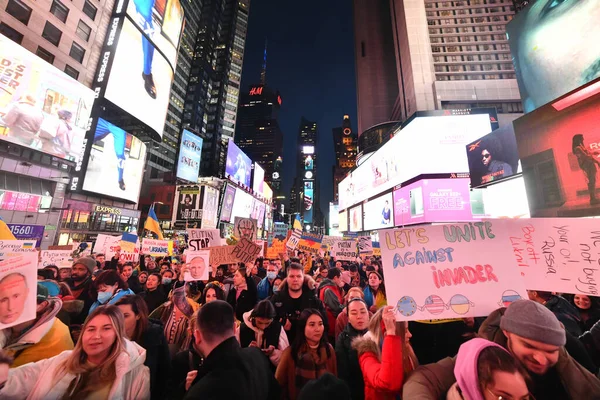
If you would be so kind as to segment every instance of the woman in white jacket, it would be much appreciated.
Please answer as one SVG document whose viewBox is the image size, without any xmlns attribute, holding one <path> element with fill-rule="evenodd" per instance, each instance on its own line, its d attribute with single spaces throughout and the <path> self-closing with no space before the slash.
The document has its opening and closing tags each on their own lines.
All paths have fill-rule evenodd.
<svg viewBox="0 0 600 400">
<path fill-rule="evenodd" d="M 254 309 L 243 314 L 243 321 L 236 333 L 237 338 L 240 343 L 241 347 L 258 347 L 269 359 L 275 368 L 279 363 L 282 352 L 290 345 L 285 331 L 279 322 L 275 319 L 276 313 L 274 307 L 270 301 L 265 299 L 259 302 Z"/>
<path fill-rule="evenodd" d="M 148 368 L 144 366 L 145 350 L 136 344 L 126 340 L 123 315 L 117 306 L 108 305 L 97 309 L 88 317 L 83 327 L 80 339 L 72 351 L 65 351 L 54 357 L 8 370 L 7 364 L 0 364 L 0 399 L 54 400 L 65 399 L 106 399 L 117 400 L 150 398 L 150 381 Z"/>
</svg>

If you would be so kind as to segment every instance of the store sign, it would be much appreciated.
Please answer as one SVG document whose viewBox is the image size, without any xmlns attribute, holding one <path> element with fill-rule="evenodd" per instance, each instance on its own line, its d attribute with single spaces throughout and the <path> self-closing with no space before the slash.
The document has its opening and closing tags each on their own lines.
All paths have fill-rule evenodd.
<svg viewBox="0 0 600 400">
<path fill-rule="evenodd" d="M 263 87 L 252 87 L 250 91 L 249 90 L 249 95 L 253 96 L 256 95 L 262 95 L 263 91 Z"/>
<path fill-rule="evenodd" d="M 121 215 L 121 209 L 99 205 L 95 205 L 94 210 L 95 212 L 100 213 L 104 213 L 117 215 Z"/>
<path fill-rule="evenodd" d="M 35 225 L 15 224 L 11 224 L 7 224 L 7 225 L 16 239 L 21 240 L 36 240 L 36 244 L 35 247 L 40 247 L 44 234 L 45 229 L 45 225 Z"/>
</svg>

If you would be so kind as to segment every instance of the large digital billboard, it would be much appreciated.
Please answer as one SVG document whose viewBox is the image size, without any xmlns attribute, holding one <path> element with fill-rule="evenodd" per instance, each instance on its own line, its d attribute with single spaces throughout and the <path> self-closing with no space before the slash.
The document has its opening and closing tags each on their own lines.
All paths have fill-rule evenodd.
<svg viewBox="0 0 600 400">
<path fill-rule="evenodd" d="M 362 205 L 355 206 L 357 207 L 350 208 L 349 213 L 349 232 L 358 232 L 364 230 L 362 225 L 363 221 L 363 214 Z"/>
<path fill-rule="evenodd" d="M 51 155 L 76 162 L 81 158 L 86 131 L 95 96 L 93 91 L 28 51 L 11 40 L 0 34 L 0 139 L 38 150 Z"/>
<path fill-rule="evenodd" d="M 592 84 L 552 103 L 544 106 L 514 121 L 515 130 L 529 204 L 532 217 L 579 217 L 600 215 L 600 195 L 598 173 L 600 163 L 600 89 L 588 98 L 584 94 L 592 94 L 591 89 L 600 87 L 600 79 Z"/>
<path fill-rule="evenodd" d="M 332 229 L 339 229 L 339 208 L 337 203 L 330 202 L 329 205 L 329 228 Z"/>
<path fill-rule="evenodd" d="M 389 141 L 349 175 L 339 185 L 339 208 L 345 209 L 405 182 L 422 174 L 457 173 L 468 173 L 469 165 L 465 152 L 465 145 L 493 131 L 491 120 L 496 120 L 495 110 L 488 113 L 474 113 L 463 115 L 458 112 L 462 110 L 444 110 L 438 115 L 422 112 L 416 114 Z"/>
<path fill-rule="evenodd" d="M 136 137 L 117 126 L 99 117 L 94 134 L 93 143 L 88 162 L 83 186 L 83 190 L 137 203 L 144 171 L 146 152 L 146 145 Z"/>
<path fill-rule="evenodd" d="M 474 141 L 466 146 L 467 155 L 469 163 L 469 169 L 472 187 L 476 187 L 489 184 L 515 175 L 520 172 L 520 165 L 516 139 L 512 123 L 504 126 L 481 138 Z"/>
<path fill-rule="evenodd" d="M 510 47 L 525 113 L 530 112 L 577 88 L 586 83 L 600 77 L 600 26 L 598 22 L 600 15 L 600 8 L 597 0 L 562 1 L 538 0 L 521 10 L 506 27 Z"/>
<path fill-rule="evenodd" d="M 375 199 L 371 200 L 363 205 L 364 213 L 364 219 L 363 226 L 365 231 L 370 230 L 375 230 L 393 227 L 394 225 L 394 217 L 392 192 L 386 194 Z"/>
<path fill-rule="evenodd" d="M 254 165 L 254 170 L 252 187 L 253 191 L 261 195 L 262 197 L 264 190 L 264 185 L 265 171 L 259 164 L 255 162 Z"/>
<path fill-rule="evenodd" d="M 226 171 L 225 169 L 226 176 L 231 177 L 234 181 L 244 185 L 249 188 L 251 183 L 251 171 L 252 161 L 231 139 L 228 144 L 226 163 Z"/>
<path fill-rule="evenodd" d="M 338 230 L 340 232 L 347 232 L 348 230 L 348 213 L 347 211 L 343 211 L 339 213 L 338 220 L 339 225 Z"/>
<path fill-rule="evenodd" d="M 220 193 L 218 189 L 213 188 L 209 186 L 204 186 L 203 189 L 204 190 L 202 206 L 202 219 L 201 228 L 217 228 L 217 222 L 218 202 Z"/>
<path fill-rule="evenodd" d="M 231 215 L 232 213 L 234 201 L 236 193 L 236 188 L 230 184 L 226 184 L 225 192 L 223 198 L 221 209 L 220 221 L 224 222 L 228 222 L 232 221 Z"/>
<path fill-rule="evenodd" d="M 197 224 L 194 226 L 198 227 L 202 219 L 202 212 L 200 204 L 200 186 L 178 186 L 176 189 L 174 206 L 173 209 L 173 222 L 179 221 L 188 224 Z"/>
<path fill-rule="evenodd" d="M 303 184 L 304 188 L 303 202 L 304 207 L 303 210 L 303 221 L 308 224 L 312 224 L 313 220 L 313 216 L 314 188 L 314 181 L 304 181 Z"/>
<path fill-rule="evenodd" d="M 177 177 L 186 180 L 196 183 L 198 180 L 198 174 L 200 166 L 202 149 L 203 143 L 203 139 L 189 131 L 184 129 L 182 136 L 177 168 Z"/>
<path fill-rule="evenodd" d="M 105 91 L 104 97 L 111 102 L 150 127 L 161 137 L 163 132 L 173 79 L 173 70 L 167 60 L 160 52 L 156 52 L 154 47 L 129 19 L 125 19 L 121 31 Z"/>
</svg>

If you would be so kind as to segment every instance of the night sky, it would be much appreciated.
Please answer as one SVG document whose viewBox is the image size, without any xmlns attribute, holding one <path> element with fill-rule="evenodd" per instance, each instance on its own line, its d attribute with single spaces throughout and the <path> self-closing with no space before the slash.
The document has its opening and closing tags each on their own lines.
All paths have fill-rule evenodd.
<svg viewBox="0 0 600 400">
<path fill-rule="evenodd" d="M 284 134 L 284 154 L 283 193 L 287 200 L 296 170 L 296 144 L 301 116 L 318 123 L 318 170 L 316 183 L 320 188 L 320 205 L 323 213 L 328 216 L 328 204 L 333 198 L 332 168 L 335 156 L 333 148 L 332 128 L 341 126 L 343 115 L 349 114 L 353 125 L 356 130 L 356 97 L 352 13 L 352 2 L 345 0 L 308 0 L 293 2 L 278 0 L 252 0 L 242 76 L 242 90 L 247 90 L 248 86 L 259 82 L 265 38 L 268 40 L 267 85 L 281 92 L 283 102 L 278 121 Z"/>
</svg>

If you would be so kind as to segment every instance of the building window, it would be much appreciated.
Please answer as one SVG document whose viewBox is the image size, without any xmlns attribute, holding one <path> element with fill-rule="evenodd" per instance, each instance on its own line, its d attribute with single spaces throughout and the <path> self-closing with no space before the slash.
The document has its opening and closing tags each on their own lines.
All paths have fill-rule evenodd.
<svg viewBox="0 0 600 400">
<path fill-rule="evenodd" d="M 19 44 L 21 44 L 23 37 L 23 35 L 19 32 L 8 25 L 4 23 L 0 23 L 0 33 L 4 35 L 15 42 Z"/>
<path fill-rule="evenodd" d="M 32 9 L 25 4 L 19 0 L 9 0 L 6 8 L 6 12 L 24 24 L 27 25 L 29 21 L 32 11 Z"/>
<path fill-rule="evenodd" d="M 78 79 L 79 73 L 76 69 L 72 67 L 67 64 L 65 67 L 64 72 L 68 75 L 75 79 Z"/>
<path fill-rule="evenodd" d="M 71 49 L 69 54 L 72 58 L 80 63 L 82 63 L 85 55 L 85 49 L 79 45 L 75 42 L 73 42 L 72 45 Z"/>
<path fill-rule="evenodd" d="M 45 25 L 44 29 L 42 33 L 42 37 L 49 41 L 51 43 L 57 47 L 59 43 L 62 35 L 62 31 L 61 31 L 56 27 L 54 25 L 47 21 Z"/>
<path fill-rule="evenodd" d="M 76 32 L 77 36 L 86 41 L 87 42 L 88 41 L 91 34 L 91 28 L 81 20 L 80 19 Z"/>
<path fill-rule="evenodd" d="M 54 15 L 61 21 L 64 23 L 66 22 L 69 12 L 69 8 L 68 8 L 58 0 L 53 0 L 50 10 L 50 12 Z"/>
<path fill-rule="evenodd" d="M 49 63 L 52 64 L 54 60 L 54 55 L 46 50 L 40 46 L 38 46 L 36 53 L 37 57 L 38 56 Z"/>
<path fill-rule="evenodd" d="M 97 12 L 97 8 L 88 0 L 86 0 L 83 7 L 83 11 L 91 20 L 95 20 L 95 19 Z"/>
</svg>

